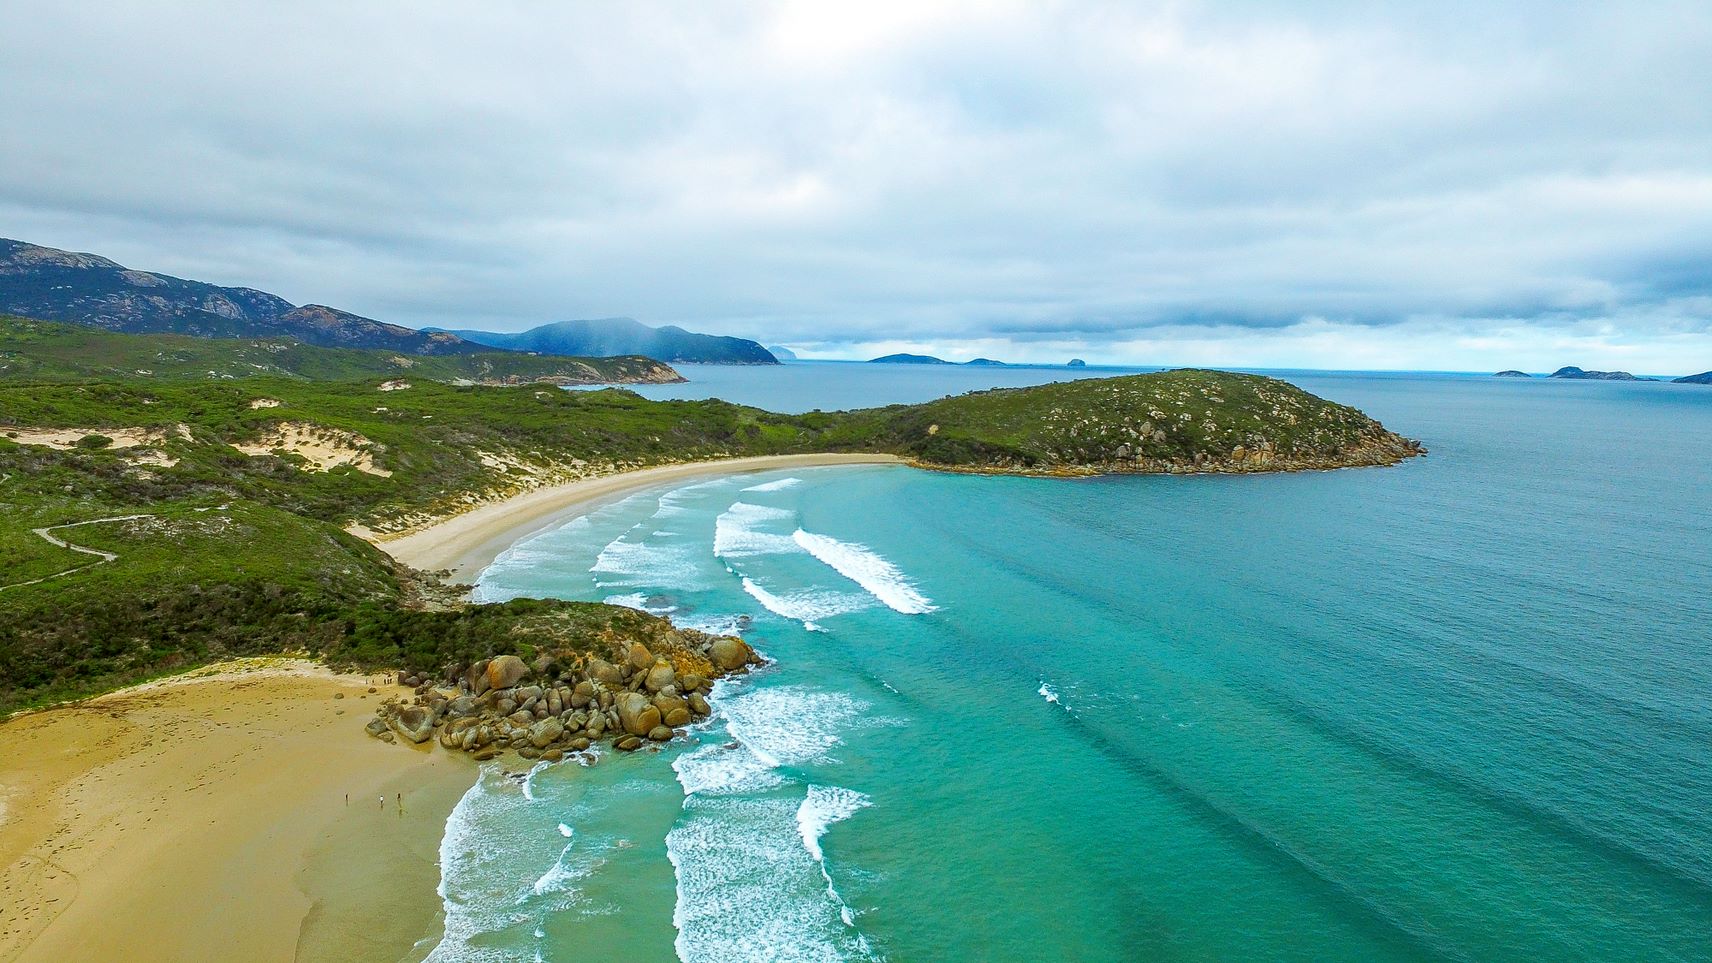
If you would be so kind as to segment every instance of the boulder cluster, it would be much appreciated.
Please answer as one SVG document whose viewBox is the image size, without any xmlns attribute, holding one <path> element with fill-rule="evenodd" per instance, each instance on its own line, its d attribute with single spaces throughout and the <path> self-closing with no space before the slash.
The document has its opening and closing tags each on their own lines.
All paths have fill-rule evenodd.
<svg viewBox="0 0 1712 963">
<path fill-rule="evenodd" d="M 607 738 L 619 750 L 634 751 L 649 742 L 664 742 L 712 711 L 707 699 L 714 678 L 747 670 L 763 661 L 744 641 L 733 637 L 686 636 L 669 656 L 655 653 L 639 640 L 618 646 L 608 659 L 586 654 L 566 662 L 545 655 L 530 664 L 513 655 L 503 655 L 449 671 L 442 685 L 423 675 L 405 674 L 399 681 L 416 689 L 413 702 L 387 701 L 367 725 L 368 733 L 389 742 L 400 738 L 419 745 L 437 737 L 442 746 L 486 761 L 509 749 L 524 758 L 557 761 Z"/>
</svg>

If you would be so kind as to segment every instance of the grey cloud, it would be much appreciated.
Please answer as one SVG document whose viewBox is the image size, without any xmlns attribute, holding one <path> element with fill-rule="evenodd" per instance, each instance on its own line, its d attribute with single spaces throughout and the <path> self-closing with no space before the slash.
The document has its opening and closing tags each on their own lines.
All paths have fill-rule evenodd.
<svg viewBox="0 0 1712 963">
<path fill-rule="evenodd" d="M 841 352 L 881 343 L 1016 345 L 1019 353 L 1077 344 L 1116 355 L 1253 339 L 1255 351 L 1324 350 L 1418 350 L 1424 331 L 1506 332 L 1502 350 L 1616 330 L 1588 347 L 1705 332 L 1706 252 L 1712 251 L 1711 13 L 1700 4 L 1098 4 L 706 5 L 429 3 L 254 6 L 151 2 L 108 5 L 99 17 L 61 4 L 12 13 L 0 38 L 0 123 L 15 133 L 0 171 L 0 234 L 103 253 L 143 267 L 276 291 L 406 323 L 519 327 L 566 317 L 622 314 Z"/>
</svg>

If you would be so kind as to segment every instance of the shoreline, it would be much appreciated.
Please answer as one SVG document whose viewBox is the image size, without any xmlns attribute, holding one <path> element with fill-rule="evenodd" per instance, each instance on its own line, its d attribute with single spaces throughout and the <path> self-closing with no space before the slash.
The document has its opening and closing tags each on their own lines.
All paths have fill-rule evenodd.
<svg viewBox="0 0 1712 963">
<path fill-rule="evenodd" d="M 762 456 L 672 464 L 588 478 L 539 489 L 481 506 L 398 536 L 378 536 L 365 530 L 352 529 L 399 562 L 421 571 L 451 571 L 451 582 L 468 585 L 500 554 L 525 537 L 562 520 L 574 512 L 651 487 L 704 476 L 745 474 L 780 469 L 878 464 L 905 465 L 909 463 L 894 455 L 824 453 L 814 454 Z"/>
<path fill-rule="evenodd" d="M 450 753 L 418 751 L 362 737 L 362 720 L 381 700 L 410 694 L 403 686 L 373 685 L 370 676 L 338 673 L 306 660 L 259 658 L 219 664 L 63 706 L 23 714 L 0 724 L 7 751 L 0 759 L 0 961 L 98 959 L 397 960 L 437 926 L 438 848 L 449 813 L 475 776 L 476 767 Z"/>
</svg>

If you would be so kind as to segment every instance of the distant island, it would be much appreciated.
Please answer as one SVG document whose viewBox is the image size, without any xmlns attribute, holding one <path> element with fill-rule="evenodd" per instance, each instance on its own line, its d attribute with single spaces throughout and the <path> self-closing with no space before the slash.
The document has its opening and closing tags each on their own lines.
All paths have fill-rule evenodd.
<svg viewBox="0 0 1712 963">
<path fill-rule="evenodd" d="M 1573 366 L 1564 366 L 1548 376 L 1555 379 L 1578 380 L 1629 381 L 1652 380 L 1640 378 L 1626 371 L 1589 371 Z"/>
<path fill-rule="evenodd" d="M 871 359 L 866 363 L 881 364 L 946 365 L 955 365 L 985 367 L 994 367 L 1009 366 L 1006 362 L 985 358 L 978 358 L 962 363 L 954 362 L 932 356 L 906 353 L 898 353 Z"/>
<path fill-rule="evenodd" d="M 1068 367 L 1085 367 L 1086 363 L 1083 359 L 1077 358 L 1072 358 L 1067 364 Z"/>
<path fill-rule="evenodd" d="M 562 355 L 602 357 L 607 356 L 640 355 L 669 362 L 753 365 L 778 365 L 779 360 L 757 342 L 739 338 L 694 333 L 673 325 L 652 327 L 629 317 L 561 321 L 514 333 L 468 330 L 445 331 L 468 342 L 510 350 L 533 351 Z"/>
<path fill-rule="evenodd" d="M 785 347 L 778 345 L 769 345 L 766 350 L 781 362 L 789 362 L 799 360 L 798 354 Z"/>
<path fill-rule="evenodd" d="M 871 359 L 866 363 L 881 364 L 948 365 L 953 363 L 933 356 L 904 353 L 898 353 Z"/>
<path fill-rule="evenodd" d="M 1660 381 L 1666 379 L 1637 376 L 1627 371 L 1609 371 L 1587 370 L 1574 366 L 1565 366 L 1546 376 L 1553 379 L 1570 380 L 1617 381 Z M 1669 383 L 1682 384 L 1712 384 L 1712 370 L 1699 374 L 1670 379 Z M 1494 377 L 1514 377 L 1527 378 L 1532 376 L 1522 371 L 1512 369 L 1496 372 Z"/>
</svg>

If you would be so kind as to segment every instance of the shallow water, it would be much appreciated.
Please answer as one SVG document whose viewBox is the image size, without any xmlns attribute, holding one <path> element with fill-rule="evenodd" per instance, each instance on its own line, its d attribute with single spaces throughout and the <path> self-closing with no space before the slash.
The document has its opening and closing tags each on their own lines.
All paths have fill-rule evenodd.
<svg viewBox="0 0 1712 963">
<path fill-rule="evenodd" d="M 715 722 L 664 751 L 538 770 L 524 786 L 492 773 L 453 815 L 443 852 L 449 931 L 433 959 L 864 959 L 1691 960 L 1712 958 L 1712 572 L 1704 548 L 1712 542 L 1712 388 L 1650 384 L 1560 383 L 1447 377 L 1294 374 L 1289 379 L 1423 440 L 1432 453 L 1398 468 L 1275 476 L 1051 480 L 938 475 L 894 467 L 826 468 L 704 481 L 634 495 L 514 548 L 483 575 L 480 593 L 619 600 L 718 631 L 740 629 L 778 664 L 720 692 Z M 773 381 L 776 371 L 727 372 L 721 396 L 783 408 L 840 407 L 849 385 Z M 925 389 L 912 369 L 903 388 L 863 384 L 875 404 Z"/>
</svg>

